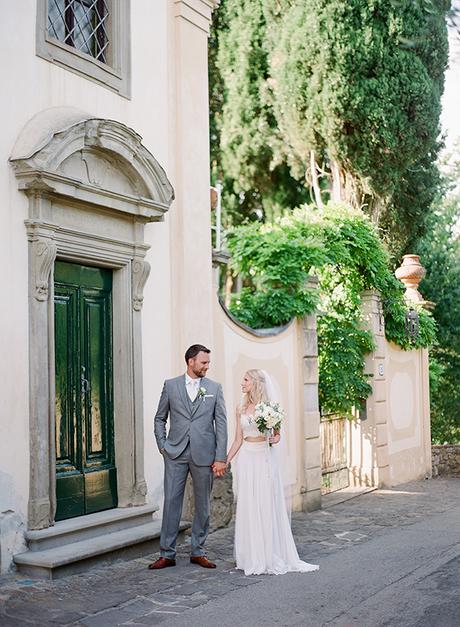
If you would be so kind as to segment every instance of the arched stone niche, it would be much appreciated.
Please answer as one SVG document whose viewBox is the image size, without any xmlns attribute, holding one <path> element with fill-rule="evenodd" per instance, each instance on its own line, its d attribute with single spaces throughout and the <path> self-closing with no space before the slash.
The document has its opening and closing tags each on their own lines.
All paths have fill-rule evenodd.
<svg viewBox="0 0 460 627">
<path fill-rule="evenodd" d="M 144 242 L 144 227 L 147 222 L 161 221 L 174 197 L 173 189 L 164 171 L 133 130 L 116 121 L 95 118 L 76 109 L 63 107 L 50 109 L 37 114 L 21 132 L 10 159 L 18 181 L 18 188 L 27 195 L 29 202 L 28 218 L 25 222 L 29 246 L 29 316 L 30 464 L 29 529 L 40 529 L 53 525 L 55 511 L 54 350 L 53 267 L 56 259 L 113 269 L 113 351 L 115 451 L 118 474 L 118 498 L 120 507 L 143 504 L 145 500 L 143 415 L 141 313 L 144 287 L 150 268 L 145 256 L 149 247 Z"/>
</svg>

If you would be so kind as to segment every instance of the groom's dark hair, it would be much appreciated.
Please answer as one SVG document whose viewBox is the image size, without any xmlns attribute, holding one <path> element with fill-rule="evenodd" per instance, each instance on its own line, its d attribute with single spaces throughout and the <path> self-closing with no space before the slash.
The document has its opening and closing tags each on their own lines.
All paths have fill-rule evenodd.
<svg viewBox="0 0 460 627">
<path fill-rule="evenodd" d="M 189 359 L 195 358 L 198 354 L 200 352 L 204 352 L 209 354 L 212 351 L 203 345 L 198 344 L 194 344 L 188 348 L 185 354 L 185 359 L 187 366 L 188 364 Z"/>
</svg>

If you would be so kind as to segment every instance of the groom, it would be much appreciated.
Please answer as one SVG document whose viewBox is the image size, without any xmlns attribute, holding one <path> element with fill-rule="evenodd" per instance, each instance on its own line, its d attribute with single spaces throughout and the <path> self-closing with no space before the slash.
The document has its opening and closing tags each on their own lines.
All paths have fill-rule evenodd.
<svg viewBox="0 0 460 627">
<path fill-rule="evenodd" d="M 226 469 L 227 435 L 226 411 L 221 385 L 205 377 L 210 365 L 210 350 L 202 345 L 194 344 L 185 352 L 187 374 L 165 381 L 154 422 L 154 431 L 158 447 L 164 458 L 164 504 L 160 544 L 160 558 L 148 566 L 151 570 L 175 566 L 176 544 L 182 510 L 186 481 L 189 471 L 192 477 L 195 503 L 195 512 L 192 529 L 190 561 L 206 568 L 217 567 L 204 555 L 204 544 L 209 531 L 210 499 L 213 476 L 222 476 Z M 165 433 L 168 414 L 170 419 L 169 434 Z"/>
</svg>

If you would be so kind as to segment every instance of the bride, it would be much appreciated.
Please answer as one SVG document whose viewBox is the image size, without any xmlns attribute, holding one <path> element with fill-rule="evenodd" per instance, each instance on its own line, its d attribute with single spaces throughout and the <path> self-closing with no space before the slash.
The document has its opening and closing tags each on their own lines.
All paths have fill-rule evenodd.
<svg viewBox="0 0 460 627">
<path fill-rule="evenodd" d="M 236 512 L 234 549 L 237 569 L 244 570 L 245 575 L 274 574 L 283 574 L 291 571 L 306 572 L 318 570 L 319 567 L 300 560 L 292 534 L 278 457 L 281 432 L 275 432 L 267 439 L 258 429 L 254 419 L 255 406 L 259 403 L 274 400 L 273 388 L 268 374 L 262 370 L 251 369 L 246 372 L 241 385 L 243 394 L 242 406 L 237 409 L 237 421 L 235 438 L 227 457 L 227 465 L 238 454 L 236 473 Z"/>
</svg>

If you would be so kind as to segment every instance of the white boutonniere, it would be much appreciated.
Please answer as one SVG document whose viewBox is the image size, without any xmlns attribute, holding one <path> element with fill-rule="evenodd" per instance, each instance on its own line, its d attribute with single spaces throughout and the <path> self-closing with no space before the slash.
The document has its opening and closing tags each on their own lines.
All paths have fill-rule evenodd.
<svg viewBox="0 0 460 627">
<path fill-rule="evenodd" d="M 198 393 L 199 398 L 203 398 L 203 402 L 205 402 L 207 398 L 212 398 L 215 396 L 212 394 L 206 394 L 206 388 L 204 387 L 200 387 Z"/>
</svg>

